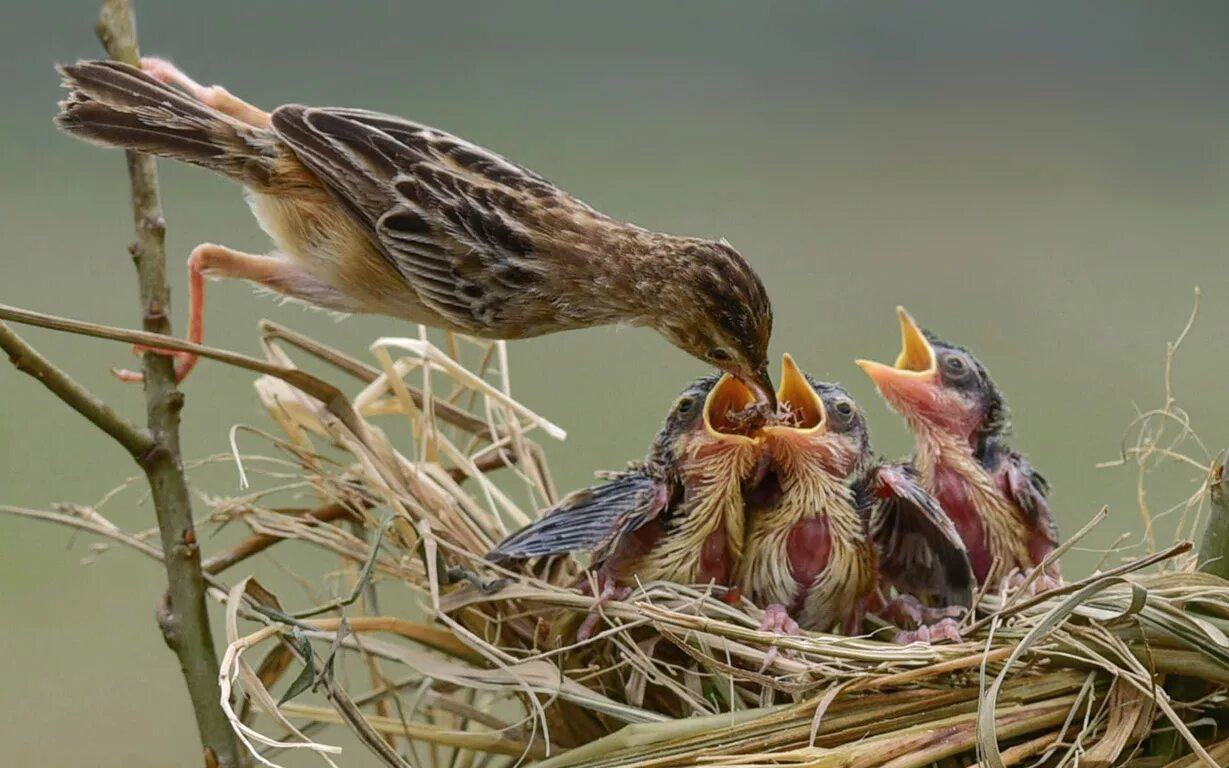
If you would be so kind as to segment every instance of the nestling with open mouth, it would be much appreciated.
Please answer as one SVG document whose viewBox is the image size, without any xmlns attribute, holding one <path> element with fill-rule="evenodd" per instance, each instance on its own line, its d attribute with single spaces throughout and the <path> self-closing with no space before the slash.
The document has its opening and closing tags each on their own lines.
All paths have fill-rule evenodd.
<svg viewBox="0 0 1229 768">
<path fill-rule="evenodd" d="M 713 374 L 690 385 L 676 400 L 647 457 L 599 484 L 569 495 L 535 522 L 506 538 L 487 557 L 498 562 L 580 552 L 590 552 L 600 602 L 625 596 L 638 582 L 667 581 L 678 583 L 730 585 L 742 559 L 744 536 L 743 485 L 757 481 L 756 472 L 762 470 L 762 438 L 756 434 L 755 393 L 733 376 Z M 594 612 L 581 628 L 580 639 L 588 637 L 599 618 Z"/>
<path fill-rule="evenodd" d="M 1025 458 L 1011 448 L 1008 441 L 1010 431 L 1006 403 L 982 364 L 969 352 L 923 331 L 904 308 L 898 308 L 903 348 L 894 366 L 859 359 L 858 364 L 870 376 L 889 405 L 905 418 L 916 438 L 916 453 L 911 461 L 923 487 L 937 499 L 964 540 L 978 583 L 997 586 L 1005 577 L 1019 583 L 1023 572 L 1040 565 L 1060 542 L 1047 499 L 1049 485 Z M 1062 584 L 1058 562 L 1050 564 L 1032 584 L 1037 591 Z"/>
<path fill-rule="evenodd" d="M 967 606 L 973 582 L 962 542 L 941 510 L 902 467 L 874 462 L 863 411 L 841 386 L 810 379 L 786 354 L 777 395 L 782 418 L 763 427 L 770 464 L 762 483 L 747 492 L 747 540 L 738 582 L 749 597 L 766 609 L 762 629 L 788 633 L 800 627 L 820 631 L 838 630 L 859 634 L 867 607 L 883 609 L 880 597 L 893 587 L 905 597 L 918 592 L 940 596 L 945 606 Z M 916 630 L 899 634 L 902 642 L 939 636 L 960 639 L 949 610 L 930 612 L 914 607 L 915 619 L 924 623 Z M 939 622 L 934 631 L 924 624 L 928 618 Z"/>
</svg>

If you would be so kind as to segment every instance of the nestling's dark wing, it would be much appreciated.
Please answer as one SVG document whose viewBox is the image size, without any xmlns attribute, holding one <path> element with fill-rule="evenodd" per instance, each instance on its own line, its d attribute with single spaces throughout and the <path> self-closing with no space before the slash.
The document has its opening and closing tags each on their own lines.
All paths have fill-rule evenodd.
<svg viewBox="0 0 1229 768">
<path fill-rule="evenodd" d="M 1017 506 L 1027 514 L 1036 529 L 1044 530 L 1051 543 L 1056 546 L 1060 543 L 1059 533 L 1048 503 L 1049 483 L 1031 465 L 1024 457 L 1014 452 L 1006 452 L 1003 457 L 1006 490 Z"/>
<path fill-rule="evenodd" d="M 884 464 L 871 469 L 859 490 L 860 505 L 866 516 L 871 539 L 878 553 L 880 571 L 885 581 L 903 593 L 917 596 L 934 595 L 945 605 L 969 605 L 976 584 L 965 547 L 953 524 L 934 498 L 921 487 L 911 469 L 898 464 Z"/>
<path fill-rule="evenodd" d="M 542 518 L 508 537 L 487 555 L 487 559 L 498 562 L 547 556 L 580 551 L 589 552 L 608 548 L 612 543 L 658 516 L 669 504 L 672 493 L 669 480 L 636 469 L 613 474 L 607 482 L 572 493 L 547 512 Z"/>
<path fill-rule="evenodd" d="M 286 105 L 272 112 L 272 126 L 279 136 L 322 181 L 426 304 L 463 329 L 480 334 L 518 321 L 513 304 L 517 295 L 542 282 L 541 250 L 559 246 L 540 236 L 537 220 L 543 211 L 563 210 L 576 215 L 601 216 L 535 174 L 477 146 L 436 129 L 391 116 L 362 110 Z"/>
</svg>

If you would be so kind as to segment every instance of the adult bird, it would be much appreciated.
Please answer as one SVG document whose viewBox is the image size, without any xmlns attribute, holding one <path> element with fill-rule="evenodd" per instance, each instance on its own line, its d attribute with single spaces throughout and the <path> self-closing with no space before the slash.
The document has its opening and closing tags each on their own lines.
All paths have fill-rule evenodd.
<svg viewBox="0 0 1229 768">
<path fill-rule="evenodd" d="M 746 544 L 737 583 L 754 602 L 766 608 L 762 629 L 790 633 L 800 627 L 820 631 L 836 629 L 852 634 L 859 633 L 867 607 L 890 613 L 884 599 L 891 588 L 912 601 L 913 617 L 920 622 L 918 629 L 900 634 L 900 641 L 937 637 L 960 638 L 948 611 L 921 610 L 914 594 L 935 595 L 947 606 L 968 605 L 973 582 L 962 542 L 938 506 L 903 467 L 878 463 L 873 459 L 868 428 L 862 410 L 843 387 L 809 378 L 786 354 L 777 395 L 782 417 L 763 428 L 769 460 L 763 481 L 748 494 Z M 938 621 L 934 631 L 923 622 Z"/>
<path fill-rule="evenodd" d="M 1027 571 L 1041 564 L 1060 542 L 1047 499 L 1049 487 L 1044 478 L 1009 443 L 1010 427 L 1006 403 L 983 365 L 968 351 L 922 330 L 906 309 L 898 307 L 903 349 L 893 366 L 860 359 L 857 363 L 870 376 L 889 405 L 904 417 L 917 441 L 912 463 L 923 486 L 938 500 L 965 542 L 978 584 L 998 585 L 1008 575 L 1017 583 Z M 1058 562 L 1048 565 L 1033 583 L 1036 590 L 1043 590 L 1062 583 Z"/>
<path fill-rule="evenodd" d="M 532 172 L 462 139 L 408 120 L 365 110 L 284 105 L 267 114 L 217 86 L 203 87 L 163 59 L 146 58 L 140 69 L 110 61 L 85 61 L 61 68 L 68 94 L 55 121 L 70 134 L 98 144 L 173 158 L 212 170 L 244 185 L 253 214 L 274 243 L 274 251 L 259 256 L 212 244 L 199 245 L 189 257 L 189 341 L 203 339 L 204 276 L 243 279 L 307 305 L 345 313 L 374 313 L 477 336 L 509 340 L 607 324 L 649 325 L 682 350 L 736 376 L 768 402 L 773 393 L 765 362 L 773 318 L 766 289 L 744 258 L 726 243 L 648 231 L 603 215 Z M 197 362 L 194 355 L 174 352 L 181 380 Z M 121 378 L 140 381 L 140 375 L 122 371 Z"/>
<path fill-rule="evenodd" d="M 916 593 L 936 597 L 946 606 L 967 605 L 973 582 L 962 542 L 945 515 L 905 468 L 874 461 L 864 413 L 843 387 L 809 378 L 785 355 L 777 398 L 783 414 L 779 422 L 763 427 L 769 459 L 764 479 L 748 496 L 746 544 L 737 582 L 751 599 L 766 608 L 763 628 L 789 632 L 795 621 L 804 628 L 826 631 L 835 627 L 849 633 L 858 632 L 868 606 L 891 614 L 896 600 L 883 605 L 889 589 L 895 589 L 903 599 L 912 599 L 913 617 L 922 622 L 948 615 L 914 608 Z M 924 625 L 900 639 L 930 639 L 930 629 Z M 952 638 L 951 625 L 943 624 L 941 631 Z"/>
<path fill-rule="evenodd" d="M 731 585 L 742 556 L 744 535 L 743 485 L 756 482 L 762 454 L 762 440 L 754 434 L 758 425 L 748 419 L 748 407 L 755 402 L 754 393 L 733 376 L 713 374 L 693 382 L 676 399 L 646 458 L 596 485 L 570 494 L 536 521 L 505 539 L 487 557 L 497 563 L 578 552 L 590 553 L 599 603 L 625 596 L 636 584 L 662 580 L 681 584 Z M 581 626 L 580 639 L 587 637 L 598 619 L 596 612 Z"/>
</svg>

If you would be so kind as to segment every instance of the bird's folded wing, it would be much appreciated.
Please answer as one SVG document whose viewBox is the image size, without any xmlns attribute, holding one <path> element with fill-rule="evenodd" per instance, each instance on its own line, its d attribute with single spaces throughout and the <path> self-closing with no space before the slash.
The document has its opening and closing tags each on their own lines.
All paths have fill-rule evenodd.
<svg viewBox="0 0 1229 768">
<path fill-rule="evenodd" d="M 1016 505 L 1028 515 L 1035 529 L 1043 530 L 1053 545 L 1057 546 L 1060 542 L 1058 529 L 1050 510 L 1048 501 L 1049 485 L 1042 475 L 1034 469 L 1027 459 L 1015 452 L 1008 452 L 1003 455 L 1004 467 L 1005 489 Z"/>
<path fill-rule="evenodd" d="M 508 537 L 487 555 L 488 559 L 498 562 L 507 560 L 532 558 L 581 551 L 587 552 L 607 548 L 618 539 L 657 517 L 668 505 L 671 493 L 668 480 L 638 470 L 616 473 L 606 482 L 571 494 L 545 513 L 542 518 Z"/>
<path fill-rule="evenodd" d="M 361 110 L 287 105 L 274 110 L 271 126 L 302 162 L 313 171 L 424 302 L 460 328 L 478 333 L 516 322 L 515 296 L 543 281 L 545 270 L 540 253 L 559 244 L 541 237 L 539 219 L 543 210 L 564 208 L 576 214 L 593 211 L 537 175 L 490 152 L 444 132 L 392 116 Z"/>
<path fill-rule="evenodd" d="M 921 487 L 912 471 L 905 466 L 892 464 L 878 467 L 869 474 L 860 491 L 860 505 L 866 517 L 871 539 L 878 553 L 880 570 L 885 581 L 905 594 L 936 596 L 945 605 L 970 605 L 975 582 L 966 549 L 952 522 L 934 498 Z"/>
</svg>

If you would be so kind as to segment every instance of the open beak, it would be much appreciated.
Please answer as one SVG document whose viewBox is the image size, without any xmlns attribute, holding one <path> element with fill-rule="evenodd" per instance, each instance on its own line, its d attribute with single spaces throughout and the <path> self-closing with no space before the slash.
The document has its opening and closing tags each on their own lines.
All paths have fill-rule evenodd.
<svg viewBox="0 0 1229 768">
<path fill-rule="evenodd" d="M 769 435 L 787 431 L 818 434 L 826 430 L 826 412 L 822 399 L 815 390 L 789 354 L 784 354 L 782 364 L 781 384 L 777 394 L 777 402 L 785 408 L 786 414 L 781 421 L 765 426 L 764 431 Z"/>
<path fill-rule="evenodd" d="M 736 441 L 759 442 L 753 435 L 762 421 L 758 409 L 753 407 L 761 402 L 756 392 L 739 378 L 725 373 L 709 393 L 705 401 L 703 415 L 704 425 L 709 434 L 715 437 Z"/>
<path fill-rule="evenodd" d="M 739 373 L 738 378 L 756 395 L 756 402 L 764 406 L 765 413 L 773 413 L 777 407 L 777 399 L 769 373 L 767 362 L 758 369 L 749 373 Z"/>
<path fill-rule="evenodd" d="M 927 402 L 938 379 L 937 359 L 934 349 L 910 314 L 902 307 L 898 307 L 897 312 L 900 320 L 902 337 L 902 350 L 893 366 L 862 359 L 857 360 L 856 364 L 864 370 L 885 396 L 894 395 L 902 399 L 915 402 Z"/>
</svg>

